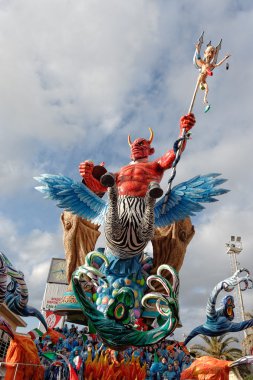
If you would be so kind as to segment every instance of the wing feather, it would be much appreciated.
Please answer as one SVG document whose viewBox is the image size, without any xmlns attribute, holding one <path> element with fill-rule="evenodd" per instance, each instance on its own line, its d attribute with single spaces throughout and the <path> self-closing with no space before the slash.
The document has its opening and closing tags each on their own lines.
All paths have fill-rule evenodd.
<svg viewBox="0 0 253 380">
<path fill-rule="evenodd" d="M 34 177 L 41 185 L 36 187 L 37 190 L 44 194 L 44 198 L 51 199 L 57 201 L 57 206 L 80 216 L 96 224 L 102 224 L 104 219 L 107 208 L 107 202 L 99 197 L 89 189 L 82 183 L 73 181 L 72 179 L 62 175 L 43 174 L 39 177 Z"/>
<path fill-rule="evenodd" d="M 155 227 L 164 227 L 176 221 L 181 220 L 189 216 L 194 216 L 205 208 L 201 203 L 211 203 L 219 201 L 214 197 L 227 193 L 229 190 L 221 188 L 215 188 L 223 183 L 227 180 L 223 178 L 216 178 L 221 174 L 217 173 L 212 173 L 205 175 L 199 175 L 174 187 L 171 191 L 164 213 L 162 215 L 162 210 L 164 202 L 164 197 L 158 201 L 155 207 Z"/>
</svg>

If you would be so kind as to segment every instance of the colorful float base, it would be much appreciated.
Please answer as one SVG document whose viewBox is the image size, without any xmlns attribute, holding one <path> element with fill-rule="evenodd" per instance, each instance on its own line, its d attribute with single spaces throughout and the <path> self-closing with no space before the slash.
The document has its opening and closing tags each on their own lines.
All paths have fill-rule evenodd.
<svg viewBox="0 0 253 380">
<path fill-rule="evenodd" d="M 106 256 L 99 252 L 91 252 L 86 257 L 85 265 L 78 268 L 74 273 L 72 277 L 72 284 L 75 295 L 81 306 L 84 314 L 89 322 L 106 346 L 118 350 L 123 350 L 130 346 L 145 346 L 154 344 L 171 334 L 177 326 L 179 321 L 179 314 L 177 297 L 179 286 L 179 281 L 177 272 L 171 267 L 167 265 L 160 266 L 157 271 L 157 275 L 152 275 L 147 278 L 147 273 L 143 269 L 147 263 L 146 260 L 144 266 L 140 256 L 139 261 L 136 260 L 134 267 L 140 269 L 129 274 L 129 266 L 121 267 L 121 277 L 112 275 L 112 266 L 115 271 L 117 266 L 121 260 L 110 262 Z M 142 313 L 144 307 L 153 309 L 154 301 L 157 314 L 157 327 L 147 331 L 142 331 L 138 329 L 138 320 Z M 155 292 L 154 284 L 156 281 L 164 286 L 164 294 Z M 91 287 L 92 283 L 94 286 L 94 292 L 95 296 L 92 301 L 87 295 L 86 289 Z M 164 270 L 168 270 L 172 277 L 172 284 L 160 274 Z M 99 268 L 93 266 L 93 262 L 96 257 L 102 259 L 103 263 Z M 147 288 L 151 289 L 150 293 L 144 294 Z M 133 259 L 130 262 L 133 267 Z M 135 285 L 138 291 L 134 289 Z"/>
</svg>

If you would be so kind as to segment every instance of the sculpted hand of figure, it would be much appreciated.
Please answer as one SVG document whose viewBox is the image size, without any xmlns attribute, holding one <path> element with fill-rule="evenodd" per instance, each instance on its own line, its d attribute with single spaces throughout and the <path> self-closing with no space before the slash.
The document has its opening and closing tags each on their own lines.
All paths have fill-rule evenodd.
<svg viewBox="0 0 253 380">
<path fill-rule="evenodd" d="M 104 164 L 103 162 L 99 165 L 95 167 L 93 161 L 89 160 L 87 160 L 79 164 L 79 171 L 80 175 L 83 179 L 83 183 L 91 190 L 95 193 L 99 195 L 101 195 L 105 193 L 107 189 L 103 186 L 101 185 L 100 180 L 101 175 L 105 173 L 106 169 L 104 168 Z"/>
<path fill-rule="evenodd" d="M 79 172 L 81 176 L 81 177 L 85 178 L 86 177 L 90 177 L 92 174 L 92 170 L 93 172 L 94 165 L 93 161 L 89 160 L 87 160 L 81 163 L 80 162 L 79 168 Z"/>
<path fill-rule="evenodd" d="M 180 122 L 180 137 L 182 134 L 182 132 L 184 128 L 186 132 L 190 131 L 195 124 L 196 122 L 194 114 L 191 113 L 187 115 L 181 117 Z"/>
</svg>

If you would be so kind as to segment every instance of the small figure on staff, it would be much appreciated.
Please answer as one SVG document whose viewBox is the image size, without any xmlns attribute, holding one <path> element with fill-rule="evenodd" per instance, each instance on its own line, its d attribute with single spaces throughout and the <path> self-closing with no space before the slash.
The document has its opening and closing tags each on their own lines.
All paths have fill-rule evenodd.
<svg viewBox="0 0 253 380">
<path fill-rule="evenodd" d="M 194 56 L 194 62 L 195 66 L 199 69 L 200 73 L 197 82 L 197 87 L 205 91 L 203 101 L 206 106 L 205 111 L 206 113 L 210 109 L 210 105 L 208 103 L 207 97 L 209 88 L 206 80 L 208 76 L 213 76 L 213 69 L 223 64 L 230 56 L 229 54 L 224 57 L 221 61 L 217 63 L 218 55 L 221 48 L 222 39 L 219 44 L 215 47 L 216 46 L 211 45 L 211 40 L 205 49 L 203 59 L 201 57 L 200 53 L 203 42 L 203 32 L 196 46 L 196 50 Z"/>
</svg>

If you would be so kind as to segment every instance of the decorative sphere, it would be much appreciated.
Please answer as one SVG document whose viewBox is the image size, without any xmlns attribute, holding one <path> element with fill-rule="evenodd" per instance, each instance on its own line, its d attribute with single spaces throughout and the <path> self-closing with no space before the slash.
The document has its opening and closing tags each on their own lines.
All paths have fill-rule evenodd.
<svg viewBox="0 0 253 380">
<path fill-rule="evenodd" d="M 114 289 L 112 292 L 112 296 L 115 297 L 117 295 L 118 291 L 118 289 Z"/>
<path fill-rule="evenodd" d="M 103 305 L 107 305 L 109 300 L 109 299 L 106 295 L 104 298 L 103 296 L 102 303 Z"/>
<path fill-rule="evenodd" d="M 99 286 L 96 291 L 97 291 L 98 294 L 102 292 L 103 288 L 102 286 Z"/>
<path fill-rule="evenodd" d="M 98 294 L 94 293 L 92 296 L 93 301 L 95 302 L 97 300 L 98 296 Z"/>
<path fill-rule="evenodd" d="M 114 281 L 112 285 L 114 288 L 119 289 L 120 287 L 120 282 L 121 281 L 118 280 Z"/>
<path fill-rule="evenodd" d="M 100 305 L 102 300 L 99 296 L 96 301 L 96 304 L 99 305 Z"/>
</svg>

